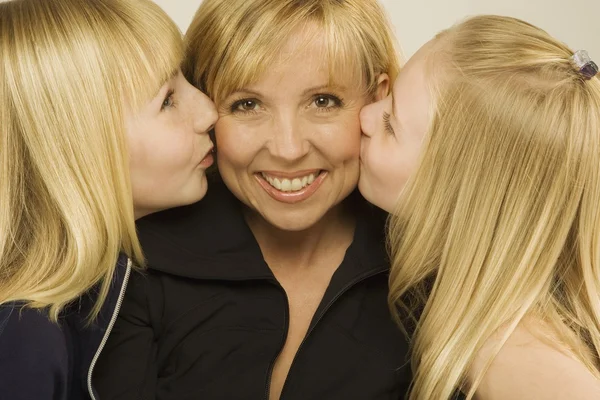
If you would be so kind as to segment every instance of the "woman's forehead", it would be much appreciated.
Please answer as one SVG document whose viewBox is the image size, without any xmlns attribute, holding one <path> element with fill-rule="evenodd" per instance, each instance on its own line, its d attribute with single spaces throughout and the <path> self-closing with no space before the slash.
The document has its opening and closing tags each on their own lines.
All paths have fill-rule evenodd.
<svg viewBox="0 0 600 400">
<path fill-rule="evenodd" d="M 312 88 L 324 86 L 339 89 L 360 88 L 362 79 L 362 70 L 358 55 L 339 52 L 334 51 L 327 37 L 317 34 L 316 29 L 309 27 L 293 33 L 287 40 L 283 41 L 280 50 L 265 63 L 268 67 L 261 70 L 252 81 L 240 82 L 236 88 L 232 88 L 232 92 L 243 90 L 259 90 L 283 84 L 295 83 L 295 86 L 304 86 Z"/>
<path fill-rule="evenodd" d="M 356 79 L 354 74 L 350 74 L 344 71 L 330 71 L 328 61 L 322 61 L 304 64 L 293 63 L 293 59 L 289 62 L 265 71 L 255 81 L 249 82 L 231 91 L 228 96 L 237 93 L 243 92 L 260 96 L 280 97 L 293 96 L 307 96 L 318 92 L 333 91 L 340 93 L 354 94 L 361 95 L 364 91 L 359 80 Z"/>
</svg>

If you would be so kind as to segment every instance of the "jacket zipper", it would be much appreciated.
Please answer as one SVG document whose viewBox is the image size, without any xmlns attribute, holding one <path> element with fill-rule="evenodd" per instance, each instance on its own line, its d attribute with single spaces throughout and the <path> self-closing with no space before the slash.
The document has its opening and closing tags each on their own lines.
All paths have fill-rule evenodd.
<svg viewBox="0 0 600 400">
<path fill-rule="evenodd" d="M 131 259 L 128 259 L 127 266 L 125 274 L 117 302 L 107 329 L 91 363 L 90 368 L 88 372 L 87 382 L 88 390 L 91 400 L 96 400 L 92 387 L 92 377 L 94 368 L 101 353 L 106 344 L 106 343 L 115 323 L 122 304 L 128 282 L 130 276 L 132 264 Z"/>
<path fill-rule="evenodd" d="M 307 333 L 299 346 L 295 356 L 291 364 L 285 381 L 281 391 L 280 400 L 284 399 L 285 390 L 290 377 L 292 372 L 293 367 L 296 361 L 297 357 L 310 334 L 311 334 L 327 312 L 336 301 L 346 292 L 351 288 L 362 281 L 370 278 L 386 271 L 379 269 L 377 270 L 372 270 L 360 276 L 342 288 L 335 296 L 327 305 L 321 313 L 311 328 Z"/>
<path fill-rule="evenodd" d="M 286 292 L 276 279 L 274 282 L 277 287 L 283 295 L 285 302 L 285 327 L 281 342 L 278 351 L 273 358 L 270 364 L 266 383 L 265 396 L 264 400 L 269 400 L 270 391 L 270 387 L 274 366 L 275 363 L 281 352 L 282 351 L 286 341 L 289 328 L 289 303 Z"/>
</svg>

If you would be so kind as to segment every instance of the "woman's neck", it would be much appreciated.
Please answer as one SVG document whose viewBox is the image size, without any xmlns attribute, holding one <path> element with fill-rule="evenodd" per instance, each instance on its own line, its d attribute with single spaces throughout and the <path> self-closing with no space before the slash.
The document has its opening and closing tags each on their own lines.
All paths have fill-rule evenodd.
<svg viewBox="0 0 600 400">
<path fill-rule="evenodd" d="M 300 231 L 286 231 L 275 227 L 254 211 L 246 209 L 245 218 L 260 247 L 266 262 L 274 271 L 281 268 L 288 269 L 303 270 L 319 268 L 324 264 L 330 264 L 330 260 L 337 260 L 346 250 L 353 240 L 355 224 L 355 220 L 343 203 L 331 209 L 315 224 L 307 229 Z"/>
</svg>

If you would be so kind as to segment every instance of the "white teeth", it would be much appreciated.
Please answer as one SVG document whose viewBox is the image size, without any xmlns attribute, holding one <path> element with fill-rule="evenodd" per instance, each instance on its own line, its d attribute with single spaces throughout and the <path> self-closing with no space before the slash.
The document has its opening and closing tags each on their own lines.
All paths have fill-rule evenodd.
<svg viewBox="0 0 600 400">
<path fill-rule="evenodd" d="M 262 175 L 265 180 L 272 186 L 278 190 L 285 192 L 291 192 L 298 191 L 313 183 L 315 180 L 315 174 L 311 174 L 306 176 L 292 179 L 285 179 L 273 178 L 263 173 Z"/>
<path fill-rule="evenodd" d="M 292 180 L 291 187 L 292 191 L 297 191 L 301 189 L 302 189 L 303 185 L 301 180 L 297 178 L 296 178 Z"/>
<path fill-rule="evenodd" d="M 280 190 L 284 192 L 289 192 L 292 190 L 292 186 L 291 181 L 287 179 L 283 179 L 281 184 L 281 188 Z"/>
</svg>

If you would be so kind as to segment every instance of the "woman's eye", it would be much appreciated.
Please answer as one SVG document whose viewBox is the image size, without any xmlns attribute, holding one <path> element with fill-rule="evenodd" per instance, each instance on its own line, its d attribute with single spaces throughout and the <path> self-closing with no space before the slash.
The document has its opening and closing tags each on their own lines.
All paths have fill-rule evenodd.
<svg viewBox="0 0 600 400">
<path fill-rule="evenodd" d="M 319 94 L 313 98 L 313 103 L 315 107 L 316 107 L 318 111 L 330 111 L 339 108 L 343 105 L 343 101 L 339 97 L 329 94 Z"/>
<path fill-rule="evenodd" d="M 314 105 L 318 108 L 323 109 L 327 109 L 341 106 L 341 102 L 342 103 L 340 99 L 334 96 L 330 95 L 319 95 L 314 98 Z"/>
<path fill-rule="evenodd" d="M 250 99 L 243 99 L 233 103 L 231 107 L 231 111 L 234 112 L 254 112 L 258 110 L 259 106 L 258 102 L 254 100 Z"/>
<path fill-rule="evenodd" d="M 255 109 L 257 105 L 254 101 L 249 100 L 244 102 L 240 105 L 242 109 L 246 111 L 250 111 Z"/>
<path fill-rule="evenodd" d="M 317 107 L 321 108 L 325 107 L 329 107 L 333 105 L 333 101 L 331 98 L 323 97 L 325 96 L 321 96 L 314 100 Z"/>
</svg>

